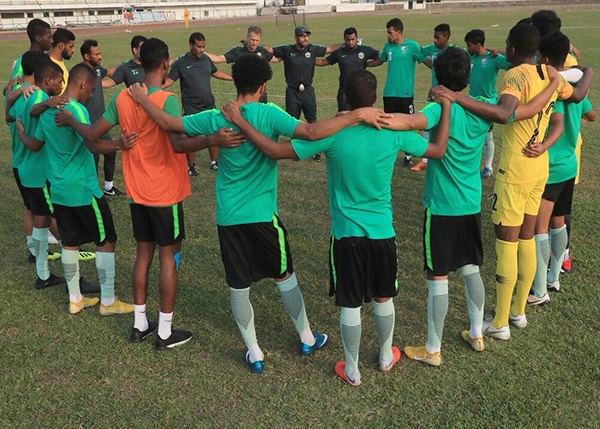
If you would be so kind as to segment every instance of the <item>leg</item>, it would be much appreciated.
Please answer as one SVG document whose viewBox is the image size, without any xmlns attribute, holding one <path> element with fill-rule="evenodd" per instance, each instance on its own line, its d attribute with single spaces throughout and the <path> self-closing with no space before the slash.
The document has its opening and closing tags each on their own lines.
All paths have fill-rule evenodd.
<svg viewBox="0 0 600 429">
<path fill-rule="evenodd" d="M 186 157 L 188 165 L 188 170 L 189 176 L 195 177 L 199 175 L 195 167 L 196 166 L 195 162 L 196 154 L 195 152 L 188 152 L 187 154 L 186 152 Z"/>
<path fill-rule="evenodd" d="M 144 332 L 150 327 L 146 315 L 146 308 L 148 285 L 148 275 L 151 263 L 152 263 L 156 247 L 155 241 L 149 242 L 144 242 L 138 241 L 137 245 L 136 260 L 133 269 L 132 280 L 134 303 L 134 329 Z"/>
<path fill-rule="evenodd" d="M 565 216 L 557 216 L 551 218 L 550 240 L 552 255 L 552 264 L 547 277 L 548 284 L 552 284 L 553 289 L 559 289 L 558 285 L 560 272 L 562 267 L 565 251 L 567 247 L 568 239 L 567 229 L 565 223 Z"/>
<path fill-rule="evenodd" d="M 361 307 L 354 308 L 342 307 L 340 315 L 340 325 L 345 355 L 345 365 L 344 374 L 351 384 L 356 385 L 360 384 L 361 377 L 358 369 L 359 353 L 362 327 L 361 326 Z M 337 370 L 339 363 L 336 366 L 336 373 L 341 376 Z"/>
<path fill-rule="evenodd" d="M 493 325 L 496 329 L 500 329 L 508 325 L 509 311 L 513 292 L 516 284 L 518 272 L 518 264 L 517 260 L 518 248 L 518 238 L 520 227 L 507 227 L 500 225 L 496 225 L 495 228 L 497 240 L 496 241 L 497 266 L 496 271 L 496 291 L 497 295 L 496 304 L 496 314 L 493 320 Z"/>
<path fill-rule="evenodd" d="M 258 345 L 254 321 L 254 314 L 252 305 L 249 298 L 250 287 L 239 289 L 230 287 L 230 296 L 232 313 L 244 342 L 248 350 L 246 359 L 250 365 L 252 371 L 258 373 L 264 371 L 264 363 L 263 365 L 264 356 L 262 351 Z"/>
<path fill-rule="evenodd" d="M 286 91 L 286 98 L 285 102 L 286 106 L 286 112 L 295 118 L 299 119 L 301 113 L 302 103 L 300 99 L 298 94 L 300 91 L 294 88 L 287 86 Z"/>
<path fill-rule="evenodd" d="M 484 148 L 485 152 L 485 167 L 481 174 L 481 178 L 487 178 L 492 174 L 493 170 L 493 161 L 495 149 L 495 144 L 493 136 L 493 132 L 491 128 L 487 135 Z"/>
<path fill-rule="evenodd" d="M 210 158 L 210 168 L 215 172 L 218 168 L 218 147 L 216 146 L 210 146 L 208 149 L 209 154 Z"/>
<path fill-rule="evenodd" d="M 461 272 L 465 285 L 465 291 L 467 307 L 470 323 L 470 330 L 461 333 L 463 339 L 465 339 L 475 351 L 484 351 L 484 344 L 482 336 L 482 330 L 485 296 L 485 290 L 483 282 L 481 278 L 478 265 L 470 265 L 461 266 Z"/>
<path fill-rule="evenodd" d="M 96 268 L 97 268 L 101 291 L 101 305 L 106 307 L 115 304 L 115 293 L 114 289 L 115 279 L 115 254 L 114 254 L 116 242 L 107 242 L 104 245 L 96 247 Z"/>
<path fill-rule="evenodd" d="M 547 275 L 548 263 L 550 252 L 548 234 L 548 228 L 551 216 L 554 206 L 554 202 L 546 199 L 542 199 L 536 223 L 535 231 L 536 253 L 537 257 L 536 272 L 534 279 L 533 286 L 534 297 L 543 298 L 547 295 Z M 528 300 L 533 303 L 535 299 Z"/>
<path fill-rule="evenodd" d="M 374 320 L 378 335 L 380 347 L 379 363 L 380 369 L 387 372 L 391 369 L 400 357 L 399 350 L 392 346 L 395 322 L 395 309 L 392 297 L 388 298 L 374 297 Z"/>
</svg>

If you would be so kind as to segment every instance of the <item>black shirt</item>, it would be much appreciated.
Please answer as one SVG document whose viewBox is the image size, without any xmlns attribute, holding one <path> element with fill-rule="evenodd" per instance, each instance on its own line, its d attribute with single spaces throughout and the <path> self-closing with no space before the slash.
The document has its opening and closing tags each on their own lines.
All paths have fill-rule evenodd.
<svg viewBox="0 0 600 429">
<path fill-rule="evenodd" d="M 173 64 L 169 72 L 168 77 L 175 81 L 181 78 L 180 83 L 181 93 L 184 115 L 188 115 L 211 109 L 215 107 L 215 100 L 212 93 L 210 80 L 212 75 L 218 71 L 212 60 L 206 55 L 196 58 L 186 53 L 178 58 Z"/>
<path fill-rule="evenodd" d="M 357 45 L 354 49 L 350 50 L 344 45 L 339 48 L 326 58 L 327 62 L 332 65 L 337 63 L 340 71 L 339 82 L 339 90 L 343 91 L 346 86 L 348 78 L 354 71 L 366 69 L 366 64 L 368 60 L 378 59 L 379 51 L 368 46 L 361 45 Z"/>
<path fill-rule="evenodd" d="M 132 60 L 125 62 L 118 66 L 111 78 L 118 84 L 125 82 L 127 88 L 135 83 L 143 83 L 145 79 L 145 72 L 141 64 L 138 64 Z"/>
<path fill-rule="evenodd" d="M 284 70 L 286 82 L 290 87 L 298 88 L 300 84 L 307 86 L 311 85 L 313 80 L 314 75 L 316 58 L 326 55 L 327 47 L 319 45 L 310 44 L 303 50 L 299 50 L 295 44 L 293 45 L 281 45 L 273 48 L 273 53 L 275 57 L 282 58 L 284 62 Z"/>
<path fill-rule="evenodd" d="M 103 78 L 107 75 L 108 71 L 104 68 L 100 66 L 95 66 L 93 70 L 97 78 L 96 86 L 92 94 L 92 98 L 88 102 L 86 106 L 89 113 L 90 121 L 93 124 L 104 114 L 105 110 L 105 106 L 104 95 L 102 86 L 102 82 Z"/>
<path fill-rule="evenodd" d="M 227 63 L 234 63 L 238 61 L 242 56 L 247 55 L 256 55 L 261 58 L 268 62 L 272 59 L 273 55 L 266 50 L 263 46 L 259 46 L 256 51 L 252 52 L 249 51 L 246 46 L 239 46 L 233 48 L 224 54 Z"/>
</svg>

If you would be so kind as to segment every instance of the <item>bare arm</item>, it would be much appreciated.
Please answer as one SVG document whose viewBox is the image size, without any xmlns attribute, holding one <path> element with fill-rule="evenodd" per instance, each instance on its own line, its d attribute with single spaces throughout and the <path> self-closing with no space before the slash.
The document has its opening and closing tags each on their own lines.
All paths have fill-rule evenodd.
<svg viewBox="0 0 600 429">
<path fill-rule="evenodd" d="M 315 63 L 315 65 L 321 67 L 325 66 L 329 66 L 330 64 L 326 59 L 322 58 L 316 58 Z"/>
<path fill-rule="evenodd" d="M 382 125 L 388 125 L 388 120 L 392 116 L 379 109 L 371 107 L 367 107 L 353 110 L 346 114 L 323 120 L 309 124 L 302 122 L 296 127 L 293 138 L 299 138 L 311 141 L 322 139 L 331 135 L 349 126 L 359 123 L 365 123 L 370 124 L 380 129 Z"/>
<path fill-rule="evenodd" d="M 167 77 L 165 82 L 162 86 L 163 89 L 169 88 L 171 86 L 176 82 L 172 79 L 168 77 Z"/>
<path fill-rule="evenodd" d="M 25 134 L 25 130 L 19 118 L 16 121 L 17 130 L 20 140 L 27 148 L 33 152 L 37 152 L 41 150 L 45 142 L 39 140 L 35 138 L 29 137 Z"/>
<path fill-rule="evenodd" d="M 424 155 L 424 157 L 436 159 L 440 159 L 445 155 L 448 145 L 450 125 L 450 116 L 452 104 L 447 98 L 443 98 L 439 101 L 442 107 L 442 115 L 436 131 L 436 138 L 434 142 L 430 142 L 427 150 Z"/>
<path fill-rule="evenodd" d="M 582 119 L 584 122 L 585 123 L 589 122 L 593 122 L 597 120 L 598 116 L 598 114 L 595 110 L 591 110 L 583 115 Z"/>
<path fill-rule="evenodd" d="M 366 66 L 367 67 L 376 67 L 381 65 L 385 62 L 379 58 L 376 59 L 367 61 Z"/>
<path fill-rule="evenodd" d="M 226 63 L 226 59 L 225 55 L 215 55 L 207 52 L 203 53 L 208 56 L 213 62 L 214 63 Z"/>
<path fill-rule="evenodd" d="M 331 53 L 336 50 L 342 46 L 342 44 L 337 44 L 333 45 L 327 46 L 326 51 L 326 55 Z"/>
<path fill-rule="evenodd" d="M 87 140 L 93 142 L 99 139 L 114 126 L 107 121 L 102 117 L 93 124 L 85 124 L 76 119 L 70 111 L 66 110 L 63 110 L 56 113 L 55 120 L 56 125 L 61 126 L 71 126 L 76 132 Z M 98 153 L 105 153 L 103 152 L 95 152 Z M 110 151 L 106 153 L 111 153 Z"/>
<path fill-rule="evenodd" d="M 422 63 L 430 69 L 432 69 L 433 65 L 433 61 L 432 61 L 431 57 L 429 57 Z"/>
<path fill-rule="evenodd" d="M 104 89 L 113 87 L 117 85 L 117 84 L 112 78 L 108 77 L 102 80 L 102 88 Z M 114 71 L 113 72 L 114 74 Z"/>
<path fill-rule="evenodd" d="M 128 92 L 134 100 L 141 105 L 157 124 L 161 128 L 169 132 L 185 133 L 182 118 L 169 115 L 169 114 L 161 109 L 149 100 L 147 96 L 147 88 L 145 84 L 136 83 L 128 88 Z"/>
<path fill-rule="evenodd" d="M 99 154 L 109 154 L 121 150 L 127 150 L 133 147 L 137 142 L 138 138 L 138 134 L 134 132 L 128 134 L 124 128 L 118 140 L 99 140 L 91 141 L 87 139 L 84 139 L 83 143 L 92 153 Z"/>
<path fill-rule="evenodd" d="M 428 122 L 426 117 L 423 113 L 408 114 L 394 113 L 392 117 L 388 119 L 389 125 L 383 127 L 388 129 L 397 130 L 423 130 L 427 128 Z"/>
<path fill-rule="evenodd" d="M 233 79 L 231 75 L 221 70 L 217 70 L 217 72 L 213 73 L 212 76 L 213 77 L 221 80 L 232 81 Z"/>
<path fill-rule="evenodd" d="M 573 53 L 577 60 L 580 61 L 581 61 L 581 53 L 579 49 L 573 45 L 571 43 L 570 47 L 571 53 Z"/>
<path fill-rule="evenodd" d="M 272 63 L 277 63 L 283 61 L 283 58 L 273 56 L 269 62 Z"/>
<path fill-rule="evenodd" d="M 550 120 L 551 130 L 547 135 L 543 142 L 537 142 L 527 146 L 522 151 L 526 157 L 533 158 L 538 157 L 548 150 L 562 135 L 564 131 L 564 115 L 561 113 L 552 113 Z"/>
<path fill-rule="evenodd" d="M 118 65 L 116 66 L 114 66 L 107 69 L 107 73 L 105 77 L 106 78 L 112 76 L 118 67 Z"/>
<path fill-rule="evenodd" d="M 46 109 L 51 108 L 61 108 L 65 106 L 69 101 L 68 97 L 62 95 L 51 97 L 41 103 L 36 104 L 31 108 L 30 113 L 30 117 L 39 117 Z"/>
<path fill-rule="evenodd" d="M 169 137 L 172 145 L 176 153 L 182 153 L 195 152 L 212 146 L 227 147 L 236 147 L 242 144 L 246 141 L 246 137 L 241 132 L 235 131 L 231 128 L 222 128 L 216 133 L 210 136 L 189 138 L 179 133 L 169 133 Z"/>
<path fill-rule="evenodd" d="M 587 95 L 591 86 L 593 75 L 593 71 L 590 67 L 586 67 L 576 66 L 585 73 L 577 84 L 577 86 L 573 88 L 573 93 L 569 99 L 569 100 L 577 103 L 582 101 Z"/>
</svg>

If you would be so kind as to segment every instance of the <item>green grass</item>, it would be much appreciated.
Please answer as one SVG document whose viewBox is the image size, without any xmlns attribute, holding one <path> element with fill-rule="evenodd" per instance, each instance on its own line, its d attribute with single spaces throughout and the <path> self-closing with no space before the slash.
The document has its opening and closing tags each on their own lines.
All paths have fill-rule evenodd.
<svg viewBox="0 0 600 429">
<path fill-rule="evenodd" d="M 403 358 L 390 375 L 377 371 L 378 345 L 370 305 L 364 305 L 361 363 L 363 386 L 353 390 L 333 375 L 333 363 L 343 357 L 336 307 L 328 296 L 327 244 L 330 225 L 324 163 L 282 161 L 280 183 L 280 212 L 289 232 L 296 268 L 314 330 L 330 333 L 332 343 L 313 357 L 299 357 L 297 335 L 281 304 L 279 295 L 271 280 L 253 286 L 252 296 L 259 339 L 266 356 L 266 374 L 259 376 L 251 375 L 243 361 L 244 347 L 229 310 L 229 295 L 221 263 L 215 224 L 214 173 L 208 169 L 208 155 L 198 154 L 201 176 L 193 180 L 193 195 L 185 202 L 187 234 L 174 324 L 195 332 L 191 343 L 169 353 L 155 353 L 150 342 L 134 346 L 126 341 L 133 320 L 130 316 L 102 318 L 94 309 L 72 317 L 67 314 L 65 291 L 60 287 L 40 292 L 34 289 L 34 267 L 25 262 L 26 252 L 21 223 L 21 203 L 10 169 L 9 132 L 4 124 L 1 132 L 5 148 L 0 151 L 0 204 L 2 287 L 0 298 L 0 361 L 1 381 L 0 427 L 39 428 L 95 427 L 102 428 L 153 427 L 453 427 L 476 428 L 501 427 L 599 427 L 598 395 L 600 384 L 597 302 L 599 218 L 599 126 L 594 123 L 584 129 L 583 179 L 575 194 L 573 246 L 576 270 L 563 278 L 564 293 L 554 296 L 549 307 L 528 309 L 530 325 L 525 331 L 514 330 L 510 342 L 487 340 L 485 353 L 475 354 L 459 339 L 459 332 L 468 325 L 462 281 L 458 275 L 451 276 L 450 289 L 451 302 L 444 339 L 444 366 L 434 370 Z M 426 341 L 426 288 L 422 271 L 421 242 L 422 213 L 421 198 L 423 175 L 397 168 L 393 182 L 395 224 L 400 251 L 399 284 L 394 342 L 400 346 Z M 491 12 L 429 14 L 403 13 L 407 36 L 423 44 L 431 43 L 432 28 L 443 20 L 453 26 L 452 42 L 462 45 L 462 36 L 473 27 L 486 30 L 489 45 L 502 47 L 509 27 L 532 9 L 518 9 L 515 13 Z M 315 43 L 339 43 L 344 27 L 355 25 L 368 44 L 380 49 L 385 40 L 385 25 L 391 14 L 357 16 L 307 17 Z M 588 10 L 560 8 L 565 31 L 584 54 L 584 63 L 600 70 L 600 49 L 595 41 L 600 20 L 599 7 Z M 135 250 L 126 198 L 112 198 L 110 203 L 120 239 L 117 248 L 117 295 L 131 301 L 130 276 Z M 219 53 L 236 44 L 248 23 L 209 26 L 206 22 L 192 23 L 205 33 L 209 51 Z M 489 218 L 490 204 L 483 200 L 483 225 L 486 259 L 482 272 L 487 291 L 487 313 L 494 307 L 494 236 Z M 321 118 L 334 114 L 338 71 L 331 67 L 317 70 L 315 82 Z M 129 33 L 99 35 L 106 66 L 129 58 Z M 173 56 L 186 52 L 188 29 L 146 32 L 167 40 Z M 273 21 L 262 20 L 265 45 L 291 42 L 293 24 L 278 32 Z M 24 35 L 22 42 L 1 42 L 0 70 L 7 72 L 11 61 L 28 47 Z M 274 65 L 274 79 L 269 85 L 270 99 L 283 106 L 283 65 Z M 234 92 L 232 83 L 213 81 L 218 106 L 229 100 Z M 151 274 L 149 313 L 154 319 L 158 310 L 157 266 Z M 419 66 L 417 100 L 424 101 L 431 73 Z M 81 263 L 83 275 L 96 279 L 94 263 Z M 375 70 L 382 86 L 385 80 L 385 65 Z M 591 101 L 600 103 L 598 87 L 592 88 Z M 496 126 L 496 141 L 499 148 L 503 127 Z M 491 193 L 493 180 L 484 183 L 484 195 Z M 62 273 L 60 262 L 51 262 L 52 271 Z M 121 171 L 115 183 L 124 186 Z"/>
</svg>

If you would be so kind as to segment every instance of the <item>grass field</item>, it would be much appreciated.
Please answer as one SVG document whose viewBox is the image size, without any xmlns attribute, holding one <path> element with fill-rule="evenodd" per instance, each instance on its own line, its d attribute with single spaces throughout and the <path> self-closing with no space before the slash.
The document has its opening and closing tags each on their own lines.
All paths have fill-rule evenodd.
<svg viewBox="0 0 600 429">
<path fill-rule="evenodd" d="M 297 333 L 283 309 L 277 289 L 270 280 L 254 285 L 252 295 L 259 341 L 265 353 L 266 372 L 261 377 L 251 374 L 243 360 L 245 349 L 229 310 L 229 295 L 220 259 L 215 223 L 214 173 L 208 169 L 208 154 L 198 154 L 201 176 L 192 180 L 194 194 L 186 202 L 186 239 L 174 325 L 194 332 L 191 343 L 169 353 L 155 353 L 152 340 L 138 346 L 127 343 L 133 317 L 125 316 L 101 317 L 95 309 L 69 317 L 64 289 L 34 290 L 35 268 L 26 262 L 26 247 L 21 225 L 21 204 L 11 171 L 8 128 L 2 124 L 0 159 L 0 204 L 2 288 L 0 295 L 0 368 L 1 376 L 0 428 L 248 427 L 289 428 L 301 427 L 532 428 L 597 428 L 600 424 L 600 352 L 598 302 L 600 203 L 599 125 L 585 127 L 582 181 L 575 194 L 573 244 L 575 272 L 562 278 L 564 292 L 555 296 L 548 307 L 527 309 L 530 325 L 525 331 L 514 330 L 510 342 L 487 340 L 485 353 L 473 353 L 458 335 L 468 324 L 462 279 L 451 275 L 449 308 L 443 345 L 444 365 L 432 369 L 403 358 L 389 375 L 377 371 L 378 343 L 372 317 L 372 305 L 364 305 L 361 363 L 363 386 L 354 390 L 334 377 L 333 364 L 343 356 L 336 306 L 328 296 L 327 244 L 330 225 L 324 163 L 280 162 L 280 212 L 290 234 L 295 265 L 314 330 L 330 333 L 332 343 L 312 357 L 299 357 Z M 421 199 L 423 175 L 398 167 L 393 182 L 395 222 L 400 253 L 399 282 L 394 343 L 401 347 L 426 341 L 426 288 L 422 271 L 421 242 L 422 214 Z M 405 35 L 423 44 L 432 43 L 432 28 L 442 21 L 452 25 L 452 42 L 461 46 L 465 32 L 476 27 L 486 30 L 489 46 L 503 47 L 510 26 L 533 9 L 478 11 L 474 12 L 404 13 Z M 330 44 L 341 42 L 344 27 L 356 26 L 367 44 L 380 49 L 385 41 L 385 24 L 392 14 L 307 17 L 313 43 Z M 600 70 L 600 48 L 595 38 L 599 29 L 600 7 L 559 9 L 564 31 L 583 54 L 583 63 Z M 135 255 L 127 200 L 119 197 L 109 200 L 120 238 L 117 248 L 117 295 L 131 303 L 130 275 Z M 248 22 L 212 26 L 207 22 L 194 22 L 194 28 L 207 35 L 207 51 L 222 53 L 243 36 Z M 486 287 L 486 314 L 494 311 L 494 236 L 489 218 L 490 204 L 483 198 L 483 228 L 486 262 L 481 271 Z M 318 68 L 315 81 L 321 118 L 334 115 L 338 67 Z M 130 33 L 98 34 L 106 67 L 129 58 Z M 163 38 L 171 48 L 172 57 L 186 52 L 189 30 L 177 29 L 145 31 L 146 35 Z M 261 19 L 265 44 L 292 43 L 292 19 L 277 30 L 272 20 Z M 0 68 L 6 77 L 12 60 L 28 47 L 24 33 L 22 42 L 0 41 Z M 268 90 L 271 100 L 283 106 L 283 65 L 277 64 Z M 430 80 L 429 69 L 418 67 L 416 100 L 424 101 Z M 150 287 L 149 316 L 158 317 L 157 267 L 153 268 Z M 233 84 L 213 80 L 218 106 L 233 97 Z M 82 274 L 96 280 L 94 263 L 81 263 Z M 382 90 L 385 79 L 385 65 L 375 70 Z M 592 103 L 600 104 L 600 93 L 597 85 L 590 93 Z M 492 192 L 493 179 L 484 182 L 484 196 Z M 495 126 L 496 143 L 499 149 L 503 127 Z M 51 261 L 51 271 L 62 274 L 61 263 Z M 115 183 L 123 188 L 121 170 Z M 80 59 L 77 50 L 71 64 Z"/>
</svg>

